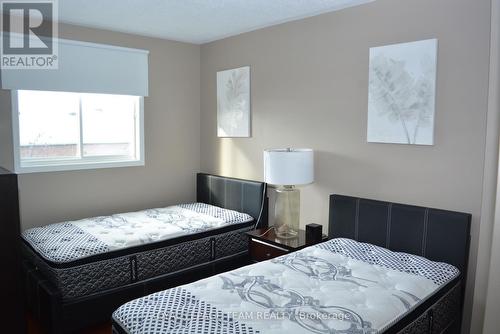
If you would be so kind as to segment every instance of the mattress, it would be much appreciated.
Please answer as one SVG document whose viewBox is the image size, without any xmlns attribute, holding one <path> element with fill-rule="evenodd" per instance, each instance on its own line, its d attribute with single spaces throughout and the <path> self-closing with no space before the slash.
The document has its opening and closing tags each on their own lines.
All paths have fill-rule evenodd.
<svg viewBox="0 0 500 334">
<path fill-rule="evenodd" d="M 238 333 L 242 334 L 267 333 L 377 333 L 385 331 L 442 289 L 459 276 L 459 270 L 448 264 L 434 262 L 414 255 L 392 252 L 383 248 L 346 239 L 335 239 L 271 260 L 248 266 L 193 283 L 167 290 L 128 302 L 116 310 L 113 315 L 113 326 L 118 333 L 175 333 L 179 334 L 196 333 Z"/>
<path fill-rule="evenodd" d="M 63 299 L 72 299 L 152 278 L 216 260 L 246 252 L 248 243 L 245 232 L 253 228 L 254 221 L 252 217 L 246 214 L 202 203 L 193 203 L 128 213 L 105 216 L 55 224 L 26 230 L 22 234 L 24 256 L 33 264 L 60 290 Z"/>
</svg>

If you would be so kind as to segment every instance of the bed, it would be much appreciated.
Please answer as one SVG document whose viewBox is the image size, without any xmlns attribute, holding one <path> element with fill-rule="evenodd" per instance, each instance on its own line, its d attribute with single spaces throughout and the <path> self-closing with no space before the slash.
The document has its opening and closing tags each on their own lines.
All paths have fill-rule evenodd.
<svg viewBox="0 0 500 334">
<path fill-rule="evenodd" d="M 336 195 L 332 195 L 330 201 L 329 241 L 271 260 L 247 266 L 192 283 L 155 293 L 124 304 L 113 313 L 113 331 L 120 334 L 157 333 L 271 333 L 459 333 L 469 247 L 470 214 Z"/>
<path fill-rule="evenodd" d="M 266 226 L 267 201 L 265 183 L 229 178 L 200 173 L 197 177 L 197 202 L 59 223 L 27 230 L 22 233 L 22 247 L 29 304 L 36 315 L 51 332 L 70 332 L 107 319 L 115 308 L 125 301 L 162 289 L 212 275 L 218 272 L 247 264 L 248 245 L 245 232 L 260 226 Z"/>
</svg>

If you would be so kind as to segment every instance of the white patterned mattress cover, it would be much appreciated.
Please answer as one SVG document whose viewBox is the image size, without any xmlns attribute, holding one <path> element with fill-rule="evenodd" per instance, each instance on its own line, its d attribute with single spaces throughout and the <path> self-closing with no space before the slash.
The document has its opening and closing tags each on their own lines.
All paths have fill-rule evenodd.
<svg viewBox="0 0 500 334">
<path fill-rule="evenodd" d="M 114 251 L 163 241 L 183 236 L 190 235 L 240 224 L 253 222 L 253 218 L 246 214 L 202 203 L 192 203 L 127 213 L 104 216 L 60 223 L 29 229 L 22 233 L 22 238 L 38 254 L 47 261 L 57 264 L 63 264 Z"/>
<path fill-rule="evenodd" d="M 451 265 L 436 262 L 414 255 L 393 252 L 383 248 L 347 239 L 334 239 L 294 253 L 218 275 L 186 285 L 156 293 L 124 304 L 113 313 L 113 321 L 123 331 L 134 334 L 173 333 L 181 334 L 196 333 L 244 334 L 255 333 L 377 333 L 386 330 L 458 276 L 459 270 Z"/>
</svg>

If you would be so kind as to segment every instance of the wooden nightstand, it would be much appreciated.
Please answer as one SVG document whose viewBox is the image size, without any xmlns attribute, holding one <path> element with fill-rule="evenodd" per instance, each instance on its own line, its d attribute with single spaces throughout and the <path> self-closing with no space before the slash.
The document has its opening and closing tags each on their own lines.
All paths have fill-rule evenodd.
<svg viewBox="0 0 500 334">
<path fill-rule="evenodd" d="M 250 257 L 253 262 L 258 262 L 268 260 L 283 255 L 311 246 L 314 243 L 306 243 L 305 230 L 299 230 L 299 234 L 297 238 L 291 239 L 279 239 L 276 235 L 274 229 L 258 229 L 246 233 L 249 238 L 249 249 Z M 323 241 L 327 241 L 328 237 L 323 234 Z"/>
</svg>

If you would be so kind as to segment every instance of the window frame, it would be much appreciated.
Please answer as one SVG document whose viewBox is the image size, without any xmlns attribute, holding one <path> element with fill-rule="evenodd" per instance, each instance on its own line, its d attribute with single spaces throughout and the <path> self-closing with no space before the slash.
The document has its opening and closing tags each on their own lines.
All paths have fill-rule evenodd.
<svg viewBox="0 0 500 334">
<path fill-rule="evenodd" d="M 136 128 L 139 133 L 136 137 L 136 157 L 132 158 L 127 156 L 101 156 L 87 157 L 67 158 L 33 159 L 28 163 L 22 162 L 21 156 L 19 111 L 18 100 L 18 90 L 11 90 L 11 97 L 12 121 L 14 165 L 15 172 L 19 174 L 32 173 L 48 172 L 71 171 L 96 169 L 145 166 L 144 122 L 144 97 L 139 96 L 138 110 L 139 114 L 137 119 L 139 123 Z M 80 126 L 80 142 L 82 135 L 82 129 Z"/>
</svg>

